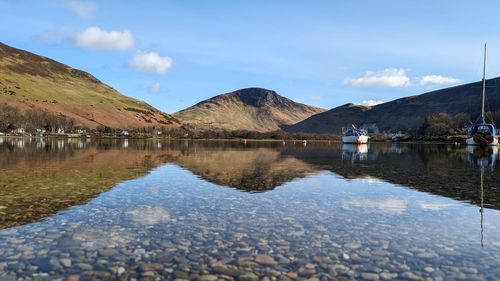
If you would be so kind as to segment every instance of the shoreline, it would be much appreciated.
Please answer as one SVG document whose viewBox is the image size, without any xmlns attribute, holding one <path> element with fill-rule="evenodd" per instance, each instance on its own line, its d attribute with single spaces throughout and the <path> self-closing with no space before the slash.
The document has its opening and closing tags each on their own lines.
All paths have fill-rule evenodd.
<svg viewBox="0 0 500 281">
<path fill-rule="evenodd" d="M 303 138 L 289 139 L 253 138 L 193 138 L 171 137 L 150 137 L 128 136 L 79 136 L 57 135 L 34 136 L 28 135 L 6 135 L 0 135 L 0 138 L 34 139 L 64 139 L 107 140 L 153 140 L 186 141 L 214 141 L 237 142 L 282 142 L 305 142 L 303 141 L 314 143 L 342 143 L 340 137 L 336 137 L 331 139 L 311 139 Z M 405 141 L 392 141 L 388 139 L 378 139 L 370 140 L 370 143 L 391 143 L 414 144 L 437 144 L 460 145 L 466 145 L 465 138 L 457 136 L 449 136 L 447 137 L 437 137 L 434 139 L 417 139 Z"/>
</svg>

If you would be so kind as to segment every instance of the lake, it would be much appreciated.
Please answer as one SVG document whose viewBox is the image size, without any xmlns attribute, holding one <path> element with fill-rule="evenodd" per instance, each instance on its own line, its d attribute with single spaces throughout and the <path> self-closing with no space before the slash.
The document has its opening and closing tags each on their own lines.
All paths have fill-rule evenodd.
<svg viewBox="0 0 500 281">
<path fill-rule="evenodd" d="M 168 279 L 209 281 L 216 280 L 474 280 L 499 280 L 500 274 L 500 169 L 494 165 L 498 158 L 497 149 L 473 149 L 460 145 L 376 143 L 361 146 L 322 142 L 282 142 L 126 140 L 30 139 L 0 137 L 0 280 L 155 280 Z"/>
</svg>

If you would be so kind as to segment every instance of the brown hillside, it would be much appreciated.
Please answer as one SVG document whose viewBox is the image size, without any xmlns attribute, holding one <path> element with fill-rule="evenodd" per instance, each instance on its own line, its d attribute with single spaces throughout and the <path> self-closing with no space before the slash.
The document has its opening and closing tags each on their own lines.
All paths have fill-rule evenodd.
<svg viewBox="0 0 500 281">
<path fill-rule="evenodd" d="M 131 128 L 157 126 L 179 127 L 179 122 L 170 116 L 141 101 L 123 95 L 114 89 L 100 81 L 90 74 L 70 67 L 48 58 L 36 55 L 29 52 L 13 48 L 4 44 L 0 43 L 0 104 L 7 104 L 24 111 L 31 108 L 43 110 L 53 114 L 66 116 L 75 120 L 77 125 L 92 128 L 102 125 L 117 128 Z"/>
<path fill-rule="evenodd" d="M 305 119 L 313 115 L 324 111 L 324 109 L 295 102 L 279 95 L 275 92 L 270 90 L 259 88 L 247 88 L 213 97 L 172 115 L 193 129 L 202 131 L 217 129 L 230 131 L 243 130 L 261 132 L 269 132 L 278 130 L 284 125 L 288 125 L 296 123 Z"/>
</svg>

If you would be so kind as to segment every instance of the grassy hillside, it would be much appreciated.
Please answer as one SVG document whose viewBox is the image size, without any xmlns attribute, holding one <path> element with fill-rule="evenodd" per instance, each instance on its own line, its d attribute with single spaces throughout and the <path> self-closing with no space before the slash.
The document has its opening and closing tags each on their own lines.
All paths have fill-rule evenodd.
<svg viewBox="0 0 500 281">
<path fill-rule="evenodd" d="M 44 110 L 56 115 L 62 115 L 74 119 L 77 125 L 92 128 L 102 125 L 117 128 L 124 128 L 147 127 L 155 125 L 168 126 L 179 126 L 178 121 L 166 114 L 141 101 L 124 96 L 109 86 L 103 83 L 88 73 L 70 67 L 50 59 L 21 50 L 10 47 L 0 42 L 0 104 L 7 104 L 15 107 L 23 111 L 32 108 Z"/>
<path fill-rule="evenodd" d="M 193 106 L 172 115 L 195 130 L 225 130 L 229 131 L 242 130 L 261 132 L 268 132 L 278 130 L 284 125 L 296 123 L 310 116 L 324 111 L 324 109 L 319 108 L 298 103 L 278 95 L 276 92 L 270 90 L 258 88 L 248 88 L 220 95 L 201 102 Z"/>
</svg>

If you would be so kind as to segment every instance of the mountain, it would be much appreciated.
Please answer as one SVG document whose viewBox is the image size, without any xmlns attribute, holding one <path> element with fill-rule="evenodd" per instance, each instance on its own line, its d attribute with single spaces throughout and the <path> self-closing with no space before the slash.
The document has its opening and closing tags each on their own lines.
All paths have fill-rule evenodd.
<svg viewBox="0 0 500 281">
<path fill-rule="evenodd" d="M 73 119 L 77 125 L 90 128 L 94 128 L 101 125 L 117 128 L 149 127 L 155 125 L 174 127 L 179 125 L 178 121 L 166 114 L 141 101 L 123 95 L 109 86 L 103 83 L 87 72 L 75 69 L 51 59 L 5 45 L 0 42 L 0 104 L 6 104 L 23 112 L 29 109 L 34 109 L 38 111 L 45 111 L 54 115 L 67 117 Z"/>
<path fill-rule="evenodd" d="M 278 130 L 284 125 L 288 125 L 296 123 L 305 119 L 313 115 L 324 111 L 324 109 L 295 102 L 279 95 L 275 91 L 259 88 L 247 88 L 216 96 L 183 110 L 173 114 L 173 116 L 195 130 L 203 131 L 214 130 L 225 130 L 229 131 L 242 130 L 261 132 L 268 132 Z"/>
<path fill-rule="evenodd" d="M 476 82 L 434 91 L 415 96 L 402 98 L 374 106 L 365 106 L 350 104 L 343 105 L 313 116 L 296 124 L 284 128 L 286 132 L 321 133 L 339 133 L 342 127 L 349 127 L 353 124 L 359 126 L 367 126 L 373 128 L 377 128 L 381 131 L 415 131 L 419 129 L 427 116 L 442 112 L 454 115 L 460 113 L 467 113 L 474 119 L 480 114 L 481 106 L 481 82 Z M 500 111 L 500 94 L 499 94 L 500 77 L 487 80 L 487 111 Z"/>
</svg>

